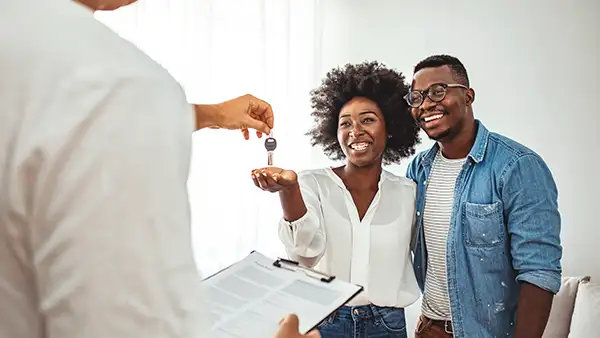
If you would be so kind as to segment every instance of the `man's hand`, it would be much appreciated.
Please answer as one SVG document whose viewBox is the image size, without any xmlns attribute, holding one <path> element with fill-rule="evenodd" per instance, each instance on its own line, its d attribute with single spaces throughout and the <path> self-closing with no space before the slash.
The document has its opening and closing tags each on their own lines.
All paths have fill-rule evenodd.
<svg viewBox="0 0 600 338">
<path fill-rule="evenodd" d="M 197 130 L 208 127 L 234 130 L 237 129 L 241 130 L 245 139 L 249 139 L 249 129 L 256 129 L 257 136 L 261 137 L 263 133 L 268 135 L 274 124 L 274 115 L 271 106 L 266 102 L 251 95 L 247 94 L 218 104 L 210 105 L 195 105 L 196 125 Z"/>
<path fill-rule="evenodd" d="M 280 326 L 274 338 L 322 338 L 317 330 L 314 330 L 303 336 L 299 331 L 299 320 L 297 316 L 293 314 L 289 314 L 280 322 Z"/>
</svg>

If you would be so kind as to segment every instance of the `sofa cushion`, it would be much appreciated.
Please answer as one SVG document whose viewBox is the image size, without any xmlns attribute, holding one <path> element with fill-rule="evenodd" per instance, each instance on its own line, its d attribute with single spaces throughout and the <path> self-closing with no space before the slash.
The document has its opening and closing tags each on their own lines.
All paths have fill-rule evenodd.
<svg viewBox="0 0 600 338">
<path fill-rule="evenodd" d="M 579 277 L 563 277 L 561 287 L 558 293 L 554 297 L 550 314 L 547 325 L 542 338 L 567 338 L 571 324 L 571 320 L 576 300 L 576 296 L 578 291 L 578 287 L 581 282 L 589 280 L 589 277 L 585 276 Z"/>
<path fill-rule="evenodd" d="M 588 282 L 582 282 L 579 286 L 572 318 L 569 338 L 579 338 L 598 337 L 598 326 L 600 322 L 600 284 L 592 280 Z"/>
</svg>

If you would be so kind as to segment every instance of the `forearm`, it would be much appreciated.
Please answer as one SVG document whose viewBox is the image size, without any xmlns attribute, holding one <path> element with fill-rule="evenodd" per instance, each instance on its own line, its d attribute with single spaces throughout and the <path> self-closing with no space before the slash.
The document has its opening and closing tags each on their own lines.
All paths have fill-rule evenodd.
<svg viewBox="0 0 600 338">
<path fill-rule="evenodd" d="M 279 194 L 281 204 L 283 211 L 283 215 L 284 219 L 288 222 L 293 222 L 299 219 L 304 216 L 307 212 L 307 208 L 303 199 L 301 191 L 299 186 L 300 185 L 296 184 L 288 188 L 280 191 Z"/>
<path fill-rule="evenodd" d="M 552 293 L 527 282 L 521 282 L 520 287 L 520 295 L 519 295 L 515 329 L 515 338 L 534 338 L 541 337 L 545 329 L 551 309 L 553 297 Z"/>
<path fill-rule="evenodd" d="M 306 191 L 307 202 L 305 202 L 302 192 L 298 184 L 279 192 L 282 207 L 284 216 L 279 226 L 279 235 L 283 243 L 290 258 L 297 261 L 306 266 L 312 267 L 318 263 L 325 251 L 326 243 L 325 233 L 322 227 L 320 215 L 315 211 L 320 209 L 314 204 L 317 203 L 316 196 L 312 196 L 310 192 Z M 311 205 L 310 209 L 306 204 Z"/>
<path fill-rule="evenodd" d="M 208 104 L 193 104 L 194 109 L 195 121 L 196 121 L 195 125 L 195 129 L 198 130 L 205 128 L 215 128 L 219 125 L 217 124 L 218 114 L 218 108 L 216 105 Z"/>
</svg>

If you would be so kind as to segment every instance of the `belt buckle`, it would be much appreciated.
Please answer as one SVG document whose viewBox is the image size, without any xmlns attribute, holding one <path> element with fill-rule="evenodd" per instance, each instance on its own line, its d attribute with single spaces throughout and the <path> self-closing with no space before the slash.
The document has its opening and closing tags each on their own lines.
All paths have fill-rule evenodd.
<svg viewBox="0 0 600 338">
<path fill-rule="evenodd" d="M 444 329 L 445 333 L 452 334 L 453 334 L 453 332 L 451 322 L 447 321 L 444 321 Z"/>
</svg>

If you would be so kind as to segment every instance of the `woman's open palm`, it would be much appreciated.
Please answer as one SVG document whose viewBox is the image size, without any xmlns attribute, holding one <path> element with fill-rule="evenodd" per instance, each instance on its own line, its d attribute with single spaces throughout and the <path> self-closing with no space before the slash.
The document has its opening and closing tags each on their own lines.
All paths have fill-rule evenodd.
<svg viewBox="0 0 600 338">
<path fill-rule="evenodd" d="M 277 192 L 295 185 L 297 184 L 297 176 L 296 172 L 276 167 L 267 167 L 263 168 L 252 170 L 252 178 L 255 185 L 264 191 Z"/>
</svg>

